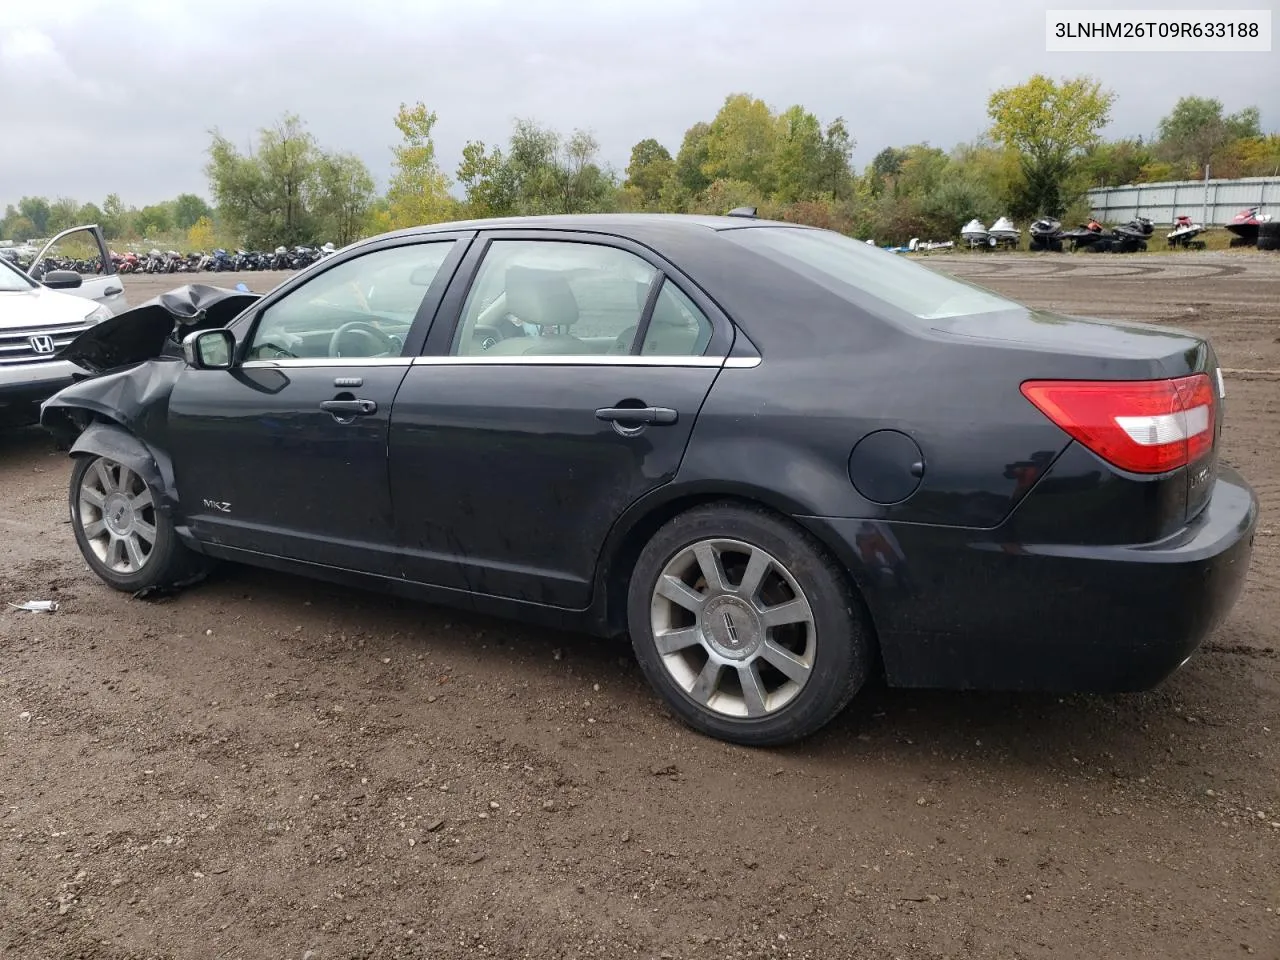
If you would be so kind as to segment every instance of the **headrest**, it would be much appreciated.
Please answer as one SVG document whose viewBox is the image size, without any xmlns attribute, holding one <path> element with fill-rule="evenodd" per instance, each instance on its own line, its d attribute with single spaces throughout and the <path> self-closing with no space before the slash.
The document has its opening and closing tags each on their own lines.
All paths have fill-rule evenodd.
<svg viewBox="0 0 1280 960">
<path fill-rule="evenodd" d="M 578 304 L 566 279 L 561 272 L 518 266 L 507 267 L 505 278 L 506 292 L 506 309 L 524 322 L 540 326 L 570 326 L 578 320 Z"/>
</svg>

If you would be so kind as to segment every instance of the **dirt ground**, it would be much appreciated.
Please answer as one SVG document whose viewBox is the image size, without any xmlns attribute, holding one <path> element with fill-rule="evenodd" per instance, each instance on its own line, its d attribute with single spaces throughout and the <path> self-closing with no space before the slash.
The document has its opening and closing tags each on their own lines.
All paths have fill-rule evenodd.
<svg viewBox="0 0 1280 960">
<path fill-rule="evenodd" d="M 646 687 L 625 647 L 247 569 L 230 569 L 167 602 L 143 602 L 106 590 L 81 562 L 65 519 L 69 463 L 38 430 L 0 436 L 0 600 L 59 599 L 57 614 L 0 613 L 0 957 L 99 958 L 665 957 L 674 958 L 1280 958 L 1280 369 L 1280 259 L 1261 254 L 1177 256 L 938 256 L 928 261 L 1040 306 L 1176 324 L 1211 336 L 1228 374 L 1225 456 L 1255 484 L 1264 508 L 1246 592 L 1231 617 L 1184 670 L 1152 693 L 1117 697 L 980 695 L 867 689 L 824 733 L 794 748 L 758 752 L 702 738 L 674 722 Z M 171 278 L 127 281 L 136 302 L 170 285 Z M 242 276 L 256 290 L 277 278 Z"/>
</svg>

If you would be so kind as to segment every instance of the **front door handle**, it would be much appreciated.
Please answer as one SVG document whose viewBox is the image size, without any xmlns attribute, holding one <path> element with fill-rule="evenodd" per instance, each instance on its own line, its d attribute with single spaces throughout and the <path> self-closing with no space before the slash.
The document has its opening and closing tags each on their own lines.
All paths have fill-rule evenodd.
<svg viewBox="0 0 1280 960">
<path fill-rule="evenodd" d="M 595 410 L 596 419 L 628 425 L 635 424 L 668 425 L 677 423 L 678 413 L 675 409 L 663 407 L 608 407 Z"/>
<path fill-rule="evenodd" d="M 336 399 L 321 402 L 319 406 L 321 410 L 337 417 L 369 416 L 377 412 L 377 403 L 367 399 Z"/>
</svg>

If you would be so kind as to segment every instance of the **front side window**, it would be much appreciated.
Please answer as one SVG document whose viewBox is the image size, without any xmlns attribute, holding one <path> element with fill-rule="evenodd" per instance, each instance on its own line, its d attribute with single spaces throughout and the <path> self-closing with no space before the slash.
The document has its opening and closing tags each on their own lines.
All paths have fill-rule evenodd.
<svg viewBox="0 0 1280 960">
<path fill-rule="evenodd" d="M 953 317 L 1023 309 L 1019 305 L 978 286 L 963 282 L 832 231 L 795 227 L 760 227 L 728 230 L 720 234 L 854 302 L 877 301 L 920 320 L 930 321 Z"/>
<path fill-rule="evenodd" d="M 454 356 L 555 355 L 603 355 L 631 353 L 650 290 L 660 278 L 657 269 L 637 256 L 616 248 L 579 242 L 528 240 L 495 240 L 490 246 L 469 293 L 450 351 Z"/>
<path fill-rule="evenodd" d="M 247 359 L 258 360 L 297 358 L 323 359 L 398 356 L 424 296 L 452 249 L 454 241 L 448 240 L 394 247 L 365 254 L 320 273 L 264 310 L 254 331 Z"/>
</svg>

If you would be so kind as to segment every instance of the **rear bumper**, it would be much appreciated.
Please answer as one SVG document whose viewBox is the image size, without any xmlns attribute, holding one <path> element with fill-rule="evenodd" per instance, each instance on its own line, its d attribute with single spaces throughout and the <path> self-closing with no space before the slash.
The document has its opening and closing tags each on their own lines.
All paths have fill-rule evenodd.
<svg viewBox="0 0 1280 960">
<path fill-rule="evenodd" d="M 80 368 L 67 361 L 54 361 L 0 367 L 0 424 L 9 425 L 33 423 L 38 422 L 40 414 L 40 404 L 73 381 L 72 374 Z"/>
<path fill-rule="evenodd" d="M 1235 471 L 1223 465 L 1208 504 L 1192 522 L 1169 537 L 1150 544 L 1095 547 L 1004 542 L 1000 530 L 972 530 L 825 518 L 797 518 L 838 552 L 863 589 L 879 637 L 889 683 L 902 686 L 984 689 L 1112 692 L 1152 688 L 1178 668 L 1229 612 L 1244 585 L 1259 510 L 1254 492 Z"/>
</svg>

